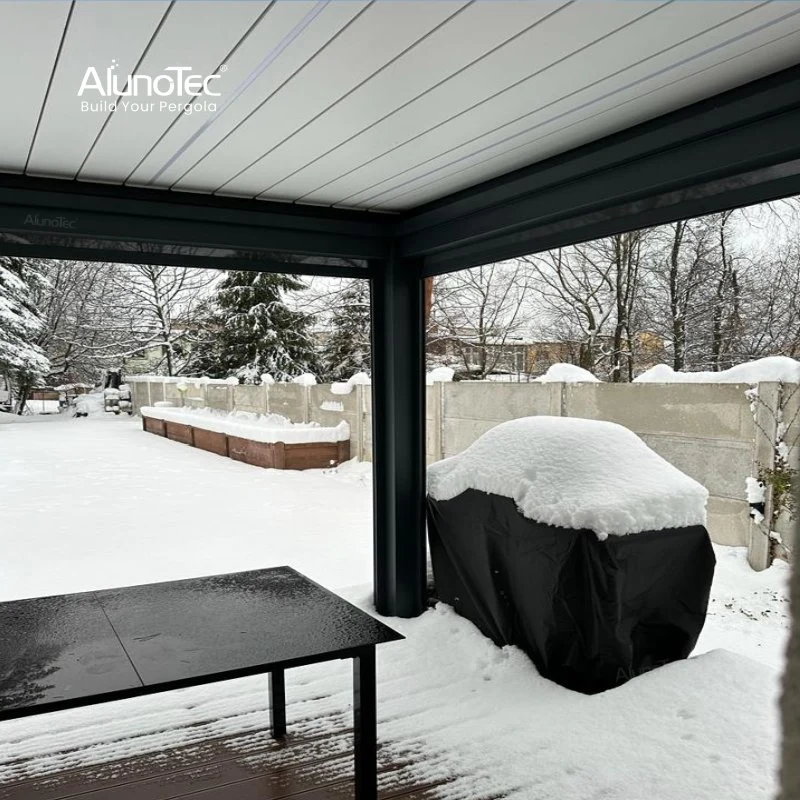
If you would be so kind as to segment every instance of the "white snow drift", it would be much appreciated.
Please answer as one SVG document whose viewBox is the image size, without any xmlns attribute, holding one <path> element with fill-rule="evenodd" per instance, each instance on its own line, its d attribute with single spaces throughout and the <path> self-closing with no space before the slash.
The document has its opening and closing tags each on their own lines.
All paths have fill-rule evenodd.
<svg viewBox="0 0 800 800">
<path fill-rule="evenodd" d="M 633 432 L 615 423 L 583 419 L 541 416 L 517 419 L 500 424 L 482 436 L 463 452 L 428 467 L 428 492 L 436 500 L 449 500 L 470 488 L 512 498 L 524 516 L 539 522 L 565 528 L 593 530 L 601 540 L 608 536 L 705 524 L 708 493 L 704 487 L 681 472 L 653 451 Z"/>
<path fill-rule="evenodd" d="M 348 423 L 343 421 L 334 427 L 323 427 L 314 422 L 306 423 L 293 423 L 285 417 L 275 414 L 258 415 L 250 412 L 237 411 L 226 413 L 206 408 L 193 409 L 187 408 L 143 407 L 139 411 L 145 417 L 194 426 L 201 429 L 266 443 L 282 442 L 286 443 L 335 442 L 350 440 L 350 431 Z"/>
<path fill-rule="evenodd" d="M 550 366 L 544 374 L 533 381 L 538 382 L 584 382 L 597 383 L 601 382 L 597 377 L 587 370 L 573 364 L 565 363 L 557 363 Z"/>
<path fill-rule="evenodd" d="M 637 383 L 741 383 L 754 384 L 760 382 L 782 382 L 800 383 L 800 361 L 784 356 L 772 356 L 744 363 L 719 372 L 704 371 L 692 372 L 676 371 L 666 364 L 656 365 L 633 380 Z"/>
</svg>

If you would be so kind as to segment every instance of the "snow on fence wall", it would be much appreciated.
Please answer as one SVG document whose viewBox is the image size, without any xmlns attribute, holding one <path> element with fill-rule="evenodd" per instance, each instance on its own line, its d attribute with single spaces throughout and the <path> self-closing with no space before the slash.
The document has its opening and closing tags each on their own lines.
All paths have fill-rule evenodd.
<svg viewBox="0 0 800 800">
<path fill-rule="evenodd" d="M 427 388 L 427 463 L 457 454 L 490 428 L 506 420 L 533 415 L 573 416 L 617 422 L 636 432 L 659 454 L 709 489 L 709 528 L 714 542 L 749 547 L 753 566 L 766 564 L 770 546 L 765 525 L 753 524 L 745 492 L 745 479 L 773 466 L 779 440 L 788 443 L 789 467 L 797 468 L 800 452 L 800 385 L 761 383 L 754 394 L 746 384 L 689 384 L 525 383 L 462 382 L 436 384 Z M 351 428 L 351 455 L 369 461 L 372 454 L 371 398 L 369 386 L 355 385 L 349 394 L 333 394 L 328 385 L 275 384 L 255 386 L 187 381 L 183 399 L 176 380 L 129 378 L 136 408 L 169 399 L 178 405 L 281 414 L 296 422 L 314 422 L 330 427 L 345 419 Z M 782 556 L 793 549 L 793 527 L 788 513 L 783 512 L 773 526 L 782 540 L 771 545 Z"/>
</svg>

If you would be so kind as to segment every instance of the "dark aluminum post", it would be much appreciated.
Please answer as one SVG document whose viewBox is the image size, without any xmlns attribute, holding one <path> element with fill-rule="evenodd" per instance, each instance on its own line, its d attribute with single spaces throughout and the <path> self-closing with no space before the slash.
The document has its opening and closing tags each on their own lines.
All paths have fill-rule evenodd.
<svg viewBox="0 0 800 800">
<path fill-rule="evenodd" d="M 355 800 L 376 800 L 377 794 L 377 722 L 376 699 L 376 661 L 375 646 L 365 648 L 365 649 L 353 659 L 354 724 Z"/>
<path fill-rule="evenodd" d="M 425 606 L 425 526 L 424 522 L 425 430 L 424 336 L 423 325 L 423 285 L 420 261 L 401 259 L 395 251 L 389 259 L 374 263 L 371 287 L 372 322 L 372 388 L 374 515 L 374 576 L 376 609 L 383 615 L 411 617 L 421 614 Z"/>
</svg>

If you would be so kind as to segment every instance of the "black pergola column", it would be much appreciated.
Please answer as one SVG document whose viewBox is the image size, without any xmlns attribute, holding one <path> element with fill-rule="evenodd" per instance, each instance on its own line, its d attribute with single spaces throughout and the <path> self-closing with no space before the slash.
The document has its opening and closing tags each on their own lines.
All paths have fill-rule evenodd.
<svg viewBox="0 0 800 800">
<path fill-rule="evenodd" d="M 420 261 L 401 258 L 395 249 L 388 259 L 375 263 L 371 285 L 372 325 L 372 396 L 374 507 L 374 579 L 376 608 L 380 614 L 407 617 L 418 616 L 425 608 L 425 556 L 424 490 L 425 470 L 425 405 L 423 299 Z"/>
</svg>

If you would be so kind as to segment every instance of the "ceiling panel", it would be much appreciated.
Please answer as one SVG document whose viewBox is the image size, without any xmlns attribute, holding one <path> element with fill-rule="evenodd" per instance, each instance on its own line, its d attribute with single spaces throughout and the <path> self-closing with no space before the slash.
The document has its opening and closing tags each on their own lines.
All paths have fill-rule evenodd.
<svg viewBox="0 0 800 800">
<path fill-rule="evenodd" d="M 572 2 L 468 68 L 437 84 L 432 90 L 425 93 L 393 114 L 347 142 L 324 158 L 294 175 L 286 183 L 273 186 L 270 191 L 280 197 L 304 197 L 313 202 L 340 202 L 346 195 L 367 187 L 378 179 L 347 174 L 423 133 L 484 103 L 486 99 L 498 95 L 545 68 L 553 62 L 622 26 L 658 9 L 659 5 L 651 2 L 608 3 L 608 12 L 600 15 L 586 13 L 588 7 Z M 521 110 L 515 99 L 507 104 L 506 119 L 518 115 Z M 478 115 L 484 126 L 492 124 L 479 110 Z M 363 168 L 363 176 L 374 174 Z M 326 190 L 315 193 L 322 186 Z"/>
<path fill-rule="evenodd" d="M 89 100 L 89 93 L 80 98 L 77 94 L 88 66 L 93 66 L 102 77 L 114 58 L 117 63 L 115 72 L 120 75 L 132 74 L 170 4 L 168 0 L 144 3 L 132 0 L 112 3 L 93 2 L 81 0 L 75 6 L 26 172 L 35 175 L 74 178 L 110 113 L 82 110 L 81 99 Z M 119 37 L 120 21 L 125 18 L 125 37 Z"/>
<path fill-rule="evenodd" d="M 294 0 L 290 2 L 275 2 L 227 62 L 228 69 L 216 84 L 224 99 L 224 110 L 212 120 L 202 115 L 182 115 L 127 180 L 130 184 L 168 186 L 173 184 L 211 149 L 243 121 L 311 59 L 360 13 L 367 8 L 368 0 L 340 0 L 330 3 L 321 3 L 316 0 Z M 253 76 L 253 82 L 246 85 Z"/>
<path fill-rule="evenodd" d="M 224 2 L 186 2 L 174 4 L 137 69 L 139 73 L 156 76 L 171 66 L 191 66 L 193 73 L 204 75 L 212 74 L 224 63 L 230 53 L 267 6 L 267 2 L 250 2 L 246 0 L 228 0 Z M 120 108 L 110 118 L 78 175 L 79 179 L 106 182 L 123 182 L 166 129 L 182 112 L 168 110 L 145 112 L 125 111 Z M 140 98 L 145 103 L 152 101 L 158 103 L 161 98 Z M 120 15 L 120 22 L 125 22 L 125 15 Z"/>
<path fill-rule="evenodd" d="M 45 98 L 69 12 L 69 4 L 0 2 L 0 96 L 2 100 L 0 127 L 0 171 L 23 173 Z M 27 43 L 20 48 L 20 42 Z"/>
<path fill-rule="evenodd" d="M 256 195 L 278 183 L 301 165 L 309 164 L 435 86 L 537 23 L 564 4 L 564 0 L 532 3 L 501 0 L 491 3 L 473 3 L 462 9 L 344 98 L 294 132 L 224 188 L 228 191 Z M 462 45 L 466 40 L 470 43 L 469 49 Z"/>
<path fill-rule="evenodd" d="M 660 0 L 437 0 L 215 0 L 129 0 L 40 2 L 0 0 L 0 171 L 286 201 L 400 211 L 535 162 L 783 68 L 800 62 L 800 4 L 797 0 L 688 2 Z M 189 114 L 179 111 L 83 110 L 77 91 L 87 66 L 101 73 L 115 60 L 116 75 L 158 75 L 171 66 L 188 66 L 199 75 L 218 73 L 216 110 Z"/>
<path fill-rule="evenodd" d="M 304 195 L 304 199 L 361 205 L 369 202 L 381 192 L 496 143 L 499 147 L 510 136 L 519 136 L 536 124 L 568 112 L 574 113 L 586 101 L 601 102 L 604 96 L 638 80 L 673 67 L 685 58 L 694 56 L 714 45 L 751 30 L 780 16 L 767 5 L 756 7 L 751 3 L 714 2 L 710 3 L 671 3 L 652 10 L 608 37 L 593 36 L 590 44 L 582 49 L 572 48 L 572 55 L 553 60 L 537 73 L 465 113 L 445 119 L 424 114 L 429 121 L 423 133 L 394 148 L 383 146 L 382 155 L 365 160 L 364 165 L 320 190 Z"/>
<path fill-rule="evenodd" d="M 549 114 L 525 130 L 518 125 L 520 136 L 505 130 L 506 137 L 491 144 L 474 143 L 463 148 L 455 148 L 449 158 L 436 158 L 419 170 L 419 177 L 409 179 L 405 174 L 391 186 L 391 182 L 365 194 L 363 205 L 376 209 L 387 210 L 416 205 L 527 164 L 539 161 L 717 93 L 796 63 L 800 46 L 800 15 L 797 15 L 793 33 L 785 33 L 776 39 L 777 30 L 768 29 L 748 37 L 749 48 L 733 47 L 691 61 L 667 72 L 620 90 L 598 102 L 585 103 L 585 97 L 576 97 L 575 113 L 567 106 L 557 104 L 549 109 Z M 350 198 L 346 205 L 352 205 L 355 198 Z"/>
<path fill-rule="evenodd" d="M 266 151 L 344 96 L 465 5 L 462 0 L 437 0 L 437 2 L 374 2 L 325 48 L 226 139 L 175 185 L 178 189 L 212 186 L 218 190 Z M 226 193 L 240 194 L 226 187 Z"/>
</svg>

